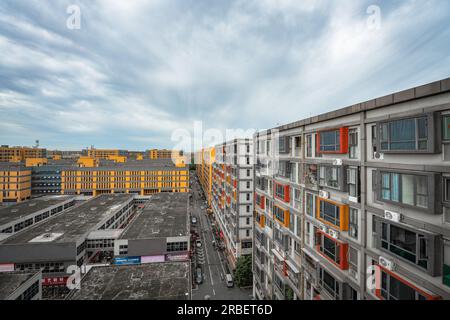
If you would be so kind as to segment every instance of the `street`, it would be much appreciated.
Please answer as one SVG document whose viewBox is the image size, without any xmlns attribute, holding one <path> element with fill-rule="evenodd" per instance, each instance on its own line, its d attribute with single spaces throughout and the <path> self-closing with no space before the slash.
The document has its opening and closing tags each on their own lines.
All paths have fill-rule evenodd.
<svg viewBox="0 0 450 320">
<path fill-rule="evenodd" d="M 191 178 L 192 186 L 191 190 L 192 198 L 190 202 L 190 207 L 192 216 L 197 218 L 197 223 L 190 226 L 199 233 L 202 244 L 202 250 L 200 250 L 200 256 L 204 255 L 204 259 L 203 272 L 203 283 L 195 286 L 192 292 L 192 300 L 199 300 L 210 299 L 213 300 L 247 300 L 251 299 L 252 290 L 248 289 L 241 289 L 236 286 L 232 288 L 227 288 L 225 280 L 225 274 L 229 273 L 226 259 L 221 251 L 214 248 L 213 243 L 214 237 L 210 219 L 207 215 L 206 211 L 207 205 L 202 197 L 203 192 L 195 174 L 191 174 Z M 193 278 L 195 282 L 195 265 L 193 265 Z M 192 261 L 196 261 L 195 256 Z"/>
</svg>

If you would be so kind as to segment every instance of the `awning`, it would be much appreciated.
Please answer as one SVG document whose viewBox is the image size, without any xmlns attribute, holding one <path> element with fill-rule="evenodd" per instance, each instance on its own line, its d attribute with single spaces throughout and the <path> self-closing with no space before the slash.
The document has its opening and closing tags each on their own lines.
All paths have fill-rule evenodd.
<svg viewBox="0 0 450 320">
<path fill-rule="evenodd" d="M 300 272 L 294 264 L 288 260 L 286 260 L 286 263 L 293 272 L 299 274 L 297 273 L 301 273 Z"/>
<path fill-rule="evenodd" d="M 273 249 L 271 250 L 274 255 L 281 261 L 284 261 L 285 260 L 277 250 Z"/>
</svg>

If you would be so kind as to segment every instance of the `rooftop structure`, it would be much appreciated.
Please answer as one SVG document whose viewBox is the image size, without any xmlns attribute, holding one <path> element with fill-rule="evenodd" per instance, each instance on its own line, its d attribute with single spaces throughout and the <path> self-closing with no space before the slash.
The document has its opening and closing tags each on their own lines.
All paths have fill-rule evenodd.
<svg viewBox="0 0 450 320">
<path fill-rule="evenodd" d="M 91 269 L 83 279 L 81 285 L 81 289 L 75 293 L 69 298 L 72 300 L 188 300 L 190 297 L 190 289 L 191 285 L 190 276 L 190 264 L 187 262 L 172 262 L 168 263 L 158 263 L 129 266 L 96 267 Z"/>
</svg>

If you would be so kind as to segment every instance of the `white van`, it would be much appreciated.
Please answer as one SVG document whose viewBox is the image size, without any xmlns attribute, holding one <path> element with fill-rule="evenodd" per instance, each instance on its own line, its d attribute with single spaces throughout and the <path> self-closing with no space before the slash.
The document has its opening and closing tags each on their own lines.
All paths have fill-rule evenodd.
<svg viewBox="0 0 450 320">
<path fill-rule="evenodd" d="M 234 285 L 233 279 L 231 274 L 226 274 L 226 284 L 228 288 L 232 288 Z"/>
</svg>

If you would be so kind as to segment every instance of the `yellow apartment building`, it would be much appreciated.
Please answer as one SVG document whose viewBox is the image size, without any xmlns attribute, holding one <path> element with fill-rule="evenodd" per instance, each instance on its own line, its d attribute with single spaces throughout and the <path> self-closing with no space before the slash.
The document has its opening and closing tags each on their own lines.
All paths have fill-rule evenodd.
<svg viewBox="0 0 450 320">
<path fill-rule="evenodd" d="M 110 193 L 133 193 L 143 195 L 148 195 L 161 192 L 189 192 L 189 172 L 187 166 L 182 166 L 166 165 L 159 163 L 143 166 L 133 165 L 119 165 L 108 167 L 99 167 L 67 168 L 61 171 L 61 194 L 79 194 L 96 196 L 101 194 Z"/>
<path fill-rule="evenodd" d="M 172 154 L 175 153 L 175 156 L 180 156 L 181 154 L 181 152 L 177 150 L 159 149 L 152 149 L 147 151 L 148 155 L 149 158 L 154 160 L 155 159 L 170 159 L 172 158 Z"/>
<path fill-rule="evenodd" d="M 4 146 L 0 146 L 0 162 L 19 162 L 24 161 L 29 158 L 46 158 L 46 149 L 41 148 L 19 147 L 10 147 L 6 145 L 2 145 Z"/>
<path fill-rule="evenodd" d="M 48 163 L 48 159 L 46 158 L 29 158 L 25 159 L 25 166 L 28 167 L 33 167 L 40 166 L 44 165 Z"/>
<path fill-rule="evenodd" d="M 0 202 L 20 202 L 31 197 L 31 169 L 20 165 L 6 164 L 0 164 Z"/>
<path fill-rule="evenodd" d="M 92 148 L 87 150 L 87 156 L 90 157 L 100 159 L 107 159 L 111 156 L 116 157 L 123 156 L 127 156 L 127 151 L 123 150 L 115 149 L 98 149 Z"/>
<path fill-rule="evenodd" d="M 215 150 L 214 146 L 209 148 L 205 148 L 198 152 L 197 153 L 196 161 L 197 161 L 196 167 L 197 175 L 206 197 L 209 206 L 211 205 L 212 189 L 212 176 L 213 170 L 212 166 L 215 161 Z"/>
</svg>

